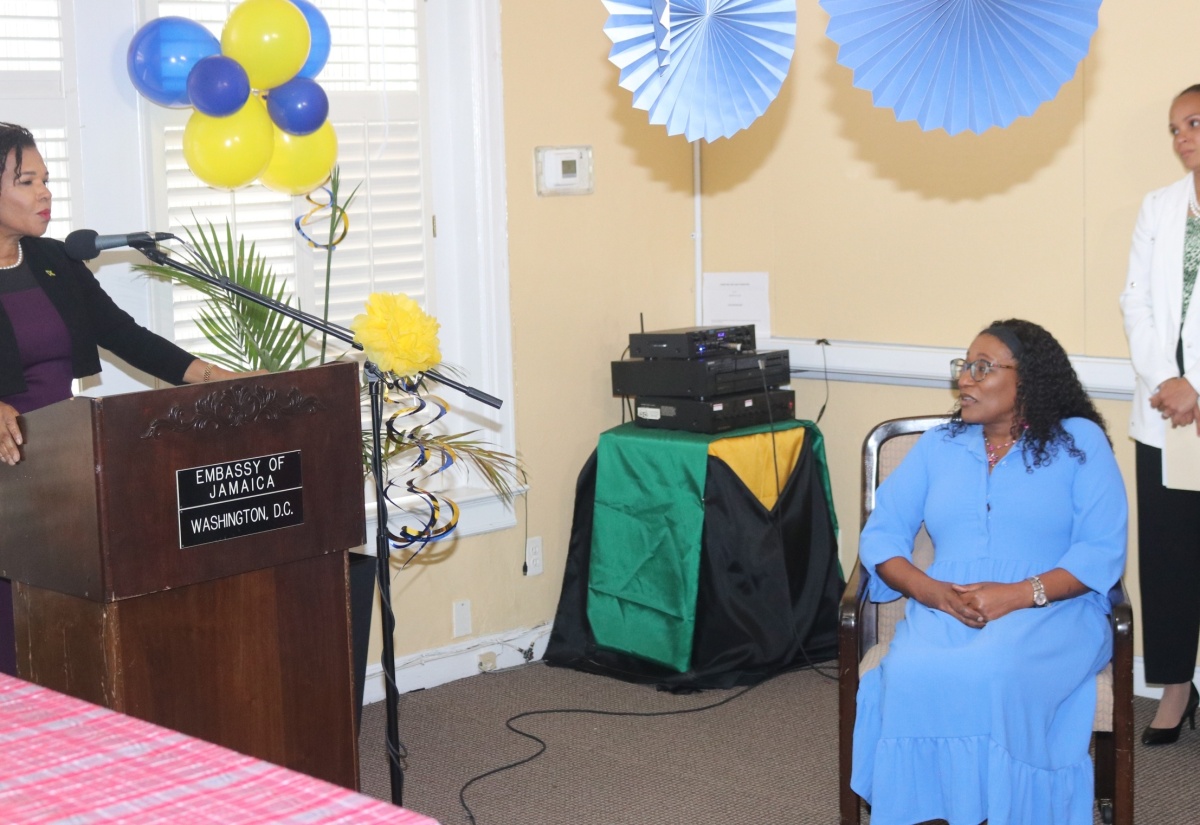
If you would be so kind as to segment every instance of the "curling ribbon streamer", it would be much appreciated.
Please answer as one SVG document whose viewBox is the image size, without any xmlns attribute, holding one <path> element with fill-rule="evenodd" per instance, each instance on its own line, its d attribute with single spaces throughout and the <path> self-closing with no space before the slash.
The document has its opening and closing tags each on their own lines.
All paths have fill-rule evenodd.
<svg viewBox="0 0 1200 825">
<path fill-rule="evenodd" d="M 412 480 L 405 484 L 408 492 L 424 500 L 429 509 L 429 516 L 424 522 L 420 530 L 415 531 L 406 526 L 401 527 L 398 534 L 388 530 L 388 536 L 392 541 L 395 548 L 402 549 L 419 544 L 418 548 L 406 562 L 411 560 L 427 544 L 447 537 L 456 529 L 459 519 L 459 509 L 456 503 L 448 498 L 443 500 L 450 510 L 450 515 L 444 523 L 438 524 L 441 514 L 441 505 L 442 499 L 430 492 L 417 487 Z"/>
<path fill-rule="evenodd" d="M 448 411 L 448 407 L 442 399 L 433 396 L 425 397 L 419 395 L 420 377 L 386 382 L 387 390 L 395 388 L 404 392 L 404 400 L 385 392 L 385 402 L 405 405 L 387 419 L 385 440 L 404 448 L 416 448 L 417 456 L 404 472 L 411 473 L 430 466 L 436 457 L 441 459 L 437 467 L 423 473 L 419 480 L 428 479 L 450 468 L 456 462 L 453 451 L 444 447 L 431 447 L 420 439 L 422 429 L 443 417 Z M 409 479 L 404 485 L 405 492 L 423 501 L 427 516 L 418 519 L 418 530 L 404 525 L 398 532 L 386 531 L 395 549 L 416 548 L 405 564 L 409 562 L 428 544 L 445 538 L 454 532 L 458 524 L 460 512 L 456 503 L 417 486 L 418 479 Z M 396 421 L 423 413 L 434 412 L 433 418 L 411 429 L 399 429 Z M 402 505 L 392 497 L 391 491 L 399 487 L 400 481 L 389 481 L 385 498 L 398 509 L 412 510 L 411 501 Z M 450 512 L 443 520 L 443 502 Z"/>
<path fill-rule="evenodd" d="M 335 247 L 346 237 L 349 227 L 349 219 L 345 210 L 339 206 L 333 203 L 333 192 L 327 187 L 320 187 L 321 191 L 325 192 L 329 199 L 327 203 L 320 203 L 312 197 L 313 193 L 306 194 L 305 198 L 314 208 L 308 211 L 305 215 L 295 218 L 294 225 L 298 233 L 303 237 L 310 247 L 318 249 L 326 249 Z M 315 241 L 305 232 L 304 227 L 313 222 L 314 216 L 328 208 L 332 208 L 335 213 L 335 219 L 341 223 L 341 229 L 336 239 L 327 244 L 322 244 Z"/>
</svg>

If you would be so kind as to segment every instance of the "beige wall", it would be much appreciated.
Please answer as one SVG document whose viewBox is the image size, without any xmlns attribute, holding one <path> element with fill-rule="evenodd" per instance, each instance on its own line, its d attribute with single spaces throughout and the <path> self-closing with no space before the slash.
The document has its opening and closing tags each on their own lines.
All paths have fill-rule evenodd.
<svg viewBox="0 0 1200 825">
<path fill-rule="evenodd" d="M 852 87 L 850 71 L 836 64 L 836 46 L 823 36 L 828 19 L 816 2 L 798 3 L 797 54 L 778 100 L 747 132 L 703 146 L 705 270 L 765 270 L 771 273 L 774 330 L 777 335 L 964 347 L 991 318 L 1020 315 L 1047 325 L 1074 354 L 1125 357 L 1117 304 L 1132 225 L 1142 194 L 1181 175 L 1166 134 L 1169 97 L 1200 78 L 1192 41 L 1200 25 L 1200 5 L 1191 0 L 1165 0 L 1149 15 L 1141 2 L 1104 2 L 1091 53 L 1074 79 L 1032 117 L 982 135 L 927 133 L 872 106 L 869 93 Z M 533 625 L 553 617 L 569 531 L 575 477 L 601 431 L 621 422 L 620 405 L 610 396 L 609 371 L 644 311 L 648 329 L 693 323 L 691 147 L 635 111 L 607 59 L 606 12 L 598 1 L 502 0 L 502 29 L 511 286 L 518 444 L 530 475 L 529 502 L 517 504 L 518 528 L 447 545 L 395 577 L 399 655 L 451 644 L 451 601 L 472 598 L 477 636 Z M 889 417 L 947 410 L 953 401 L 947 391 L 834 383 L 823 422 L 843 540 L 843 560 L 854 558 L 858 517 L 858 451 L 869 426 Z M 532 179 L 535 146 L 586 143 L 595 149 L 595 195 L 538 199 Z M 1124 471 L 1133 476 L 1126 403 L 1102 402 Z M 546 574 L 536 579 L 519 574 L 526 534 L 544 538 Z M 815 415 L 824 391 L 819 382 L 796 382 L 801 417 Z"/>
<path fill-rule="evenodd" d="M 870 93 L 853 87 L 851 71 L 836 63 L 837 45 L 823 36 L 828 17 L 817 3 L 799 3 L 796 58 L 778 100 L 746 133 L 704 147 L 705 268 L 711 270 L 767 270 L 772 276 L 773 330 L 782 336 L 965 346 L 980 326 L 997 317 L 1021 316 L 1045 324 L 1073 354 L 1126 355 L 1116 298 L 1123 280 L 1128 241 L 1142 194 L 1183 174 L 1171 151 L 1166 125 L 1170 96 L 1200 78 L 1200 64 L 1178 57 L 1192 50 L 1185 33 L 1200 25 L 1200 5 L 1177 0 L 1147 16 L 1142 5 L 1118 1 L 1104 4 L 1092 51 L 1075 78 L 1032 116 L 980 135 L 922 131 L 914 122 L 897 123 L 892 112 L 872 106 Z"/>
</svg>

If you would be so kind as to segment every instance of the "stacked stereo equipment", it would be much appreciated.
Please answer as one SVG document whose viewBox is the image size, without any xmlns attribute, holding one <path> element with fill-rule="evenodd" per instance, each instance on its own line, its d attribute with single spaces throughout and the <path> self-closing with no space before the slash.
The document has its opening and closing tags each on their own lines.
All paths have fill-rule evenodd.
<svg viewBox="0 0 1200 825">
<path fill-rule="evenodd" d="M 790 382 L 789 353 L 785 350 L 757 351 L 754 325 L 722 327 L 694 327 L 630 334 L 629 342 L 630 359 L 612 362 L 613 395 L 634 397 L 635 406 L 634 421 L 638 426 L 710 434 L 794 418 L 794 391 L 782 387 Z"/>
</svg>

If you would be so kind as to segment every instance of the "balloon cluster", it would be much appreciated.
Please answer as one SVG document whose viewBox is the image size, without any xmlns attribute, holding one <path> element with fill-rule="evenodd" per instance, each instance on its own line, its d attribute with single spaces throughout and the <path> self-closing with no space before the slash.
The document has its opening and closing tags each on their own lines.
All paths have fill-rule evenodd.
<svg viewBox="0 0 1200 825">
<path fill-rule="evenodd" d="M 314 78 L 326 64 L 330 49 L 330 27 L 321 12 L 308 0 L 245 0 L 232 11 L 218 40 L 204 26 L 187 18 L 167 16 L 149 22 L 136 31 L 127 53 L 127 69 L 136 90 L 156 104 L 176 108 L 195 107 L 183 134 L 183 153 L 190 170 L 204 183 L 218 189 L 235 189 L 257 180 L 276 191 L 294 195 L 308 193 L 326 181 L 337 158 L 337 140 L 328 118 L 328 97 Z"/>
</svg>

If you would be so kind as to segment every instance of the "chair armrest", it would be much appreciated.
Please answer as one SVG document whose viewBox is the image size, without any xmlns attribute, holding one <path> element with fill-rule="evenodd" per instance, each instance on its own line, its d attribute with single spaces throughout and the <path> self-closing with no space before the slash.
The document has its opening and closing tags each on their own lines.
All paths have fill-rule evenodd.
<svg viewBox="0 0 1200 825">
<path fill-rule="evenodd" d="M 856 559 L 853 570 L 844 590 L 839 604 L 838 623 L 839 645 L 839 658 L 857 663 L 862 657 L 865 626 L 865 613 L 867 598 L 867 585 L 870 575 Z"/>
<path fill-rule="evenodd" d="M 1114 630 L 1114 634 L 1121 633 L 1129 637 L 1132 635 L 1132 608 L 1123 580 L 1119 579 L 1117 583 L 1111 588 L 1108 594 Z"/>
<path fill-rule="evenodd" d="M 1110 618 L 1113 634 L 1113 681 L 1114 703 L 1118 706 L 1131 707 L 1133 694 L 1133 659 L 1134 647 L 1133 636 L 1134 624 L 1132 607 L 1122 580 L 1118 581 L 1108 593 L 1111 613 Z M 1131 717 L 1128 724 L 1132 725 Z"/>
<path fill-rule="evenodd" d="M 1108 593 L 1113 634 L 1112 684 L 1113 699 L 1110 779 L 1112 821 L 1120 823 L 1134 822 L 1134 759 L 1135 737 L 1133 698 L 1133 612 L 1123 583 L 1120 579 Z"/>
<path fill-rule="evenodd" d="M 859 822 L 859 799 L 850 788 L 849 781 L 852 769 L 852 744 L 856 713 L 856 705 L 865 618 L 866 585 L 869 575 L 856 560 L 853 571 L 843 592 L 839 605 L 838 650 L 839 692 L 839 807 L 842 825 Z"/>
</svg>

